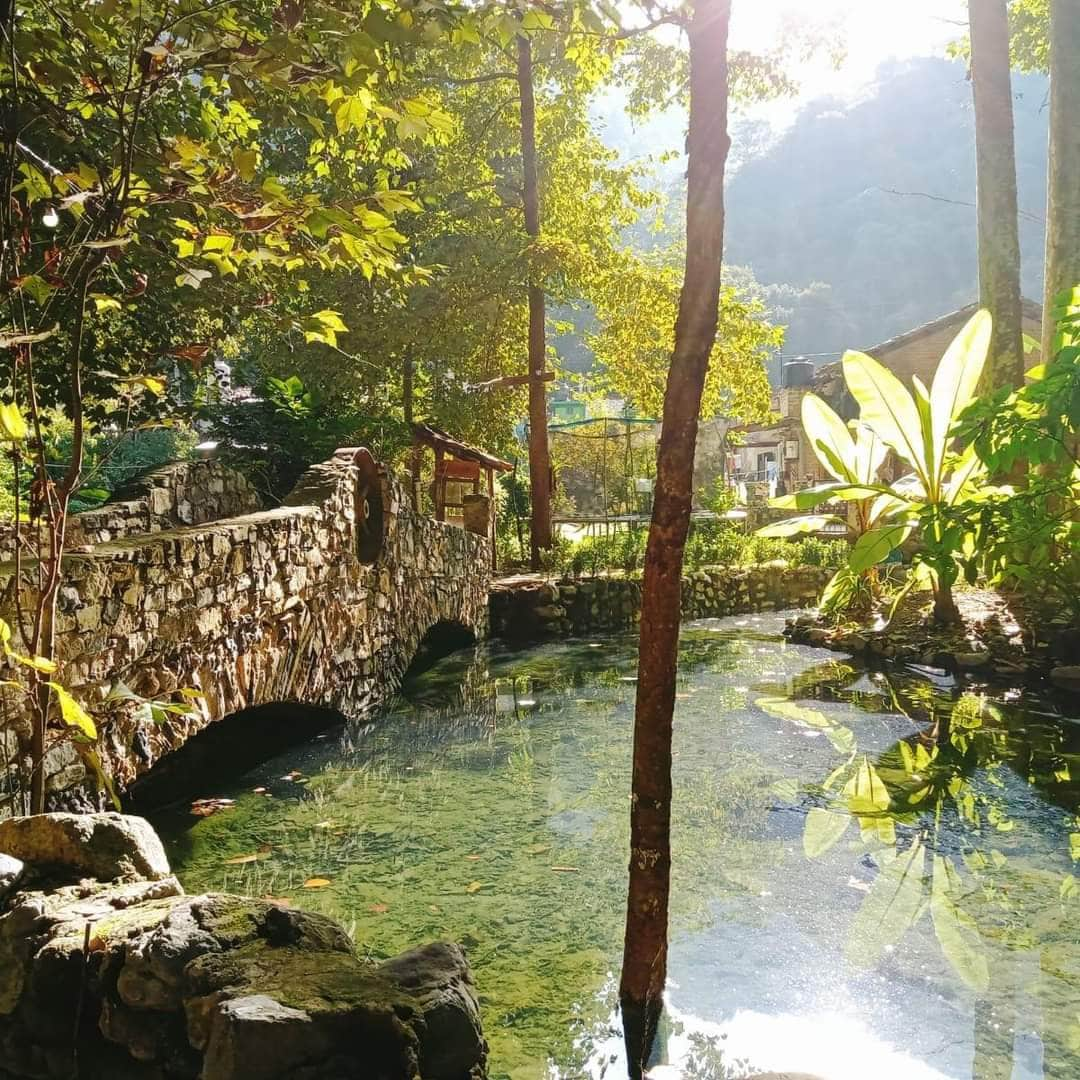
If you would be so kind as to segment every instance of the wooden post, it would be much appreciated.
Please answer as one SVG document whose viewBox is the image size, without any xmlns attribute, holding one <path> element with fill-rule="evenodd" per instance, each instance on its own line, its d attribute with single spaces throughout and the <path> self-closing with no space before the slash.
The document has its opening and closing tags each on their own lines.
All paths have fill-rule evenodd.
<svg viewBox="0 0 1080 1080">
<path fill-rule="evenodd" d="M 415 365 L 413 360 L 411 347 L 406 347 L 402 380 L 402 400 L 404 421 L 411 431 L 414 420 L 414 379 Z M 414 510 L 420 511 L 420 449 L 414 437 L 408 460 L 410 480 L 410 494 Z"/>
<path fill-rule="evenodd" d="M 494 470 L 490 468 L 486 469 L 487 476 L 487 485 L 490 508 L 490 537 L 492 545 L 492 569 L 497 570 L 498 566 L 496 542 L 497 536 L 497 519 L 494 476 Z"/>
<path fill-rule="evenodd" d="M 436 447 L 434 451 L 435 465 L 435 479 L 434 483 L 435 511 L 436 520 L 441 522 L 445 521 L 445 487 L 446 481 L 443 466 L 444 455 L 441 447 Z"/>
</svg>

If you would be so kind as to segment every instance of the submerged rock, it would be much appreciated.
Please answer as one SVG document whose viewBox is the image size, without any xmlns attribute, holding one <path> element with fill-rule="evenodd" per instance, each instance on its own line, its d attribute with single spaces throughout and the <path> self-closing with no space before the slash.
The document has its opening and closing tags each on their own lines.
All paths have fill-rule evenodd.
<svg viewBox="0 0 1080 1080">
<path fill-rule="evenodd" d="M 160 880 L 169 876 L 170 868 L 161 842 L 148 822 L 144 818 L 116 813 L 84 814 L 53 813 L 9 819 L 0 822 L 0 851 L 29 864 L 55 871 L 68 880 L 85 876 L 105 882 L 122 878 L 129 879 Z"/>
</svg>

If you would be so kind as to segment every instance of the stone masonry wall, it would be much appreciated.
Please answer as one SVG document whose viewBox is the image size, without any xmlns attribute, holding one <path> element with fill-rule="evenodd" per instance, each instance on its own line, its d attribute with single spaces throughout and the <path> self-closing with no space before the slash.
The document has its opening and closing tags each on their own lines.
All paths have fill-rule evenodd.
<svg viewBox="0 0 1080 1080">
<path fill-rule="evenodd" d="M 185 525 L 195 525 L 258 511 L 263 508 L 262 499 L 244 476 L 216 461 L 188 461 L 174 463 L 147 473 L 116 493 L 112 500 L 100 507 L 73 515 L 69 518 L 67 544 L 69 548 L 103 543 Z M 14 532 L 5 526 L 0 537 L 0 562 L 14 559 Z"/>
<path fill-rule="evenodd" d="M 283 507 L 200 526 L 169 529 L 101 544 L 67 557 L 58 613 L 60 679 L 98 716 L 105 767 L 122 786 L 210 723 L 249 706 L 292 701 L 336 709 L 353 718 L 379 705 L 394 691 L 425 633 L 440 620 L 460 624 L 483 636 L 486 632 L 491 553 L 489 540 L 418 515 L 405 505 L 397 482 L 384 484 L 385 544 L 375 565 L 362 565 L 356 556 L 355 501 L 356 468 L 334 460 L 308 470 Z M 192 713 L 154 725 L 134 703 L 101 704 L 110 686 L 118 682 L 149 699 L 175 701 L 186 686 L 201 692 Z M 70 789 L 84 780 L 83 766 L 69 749 L 51 759 L 49 785 L 55 791 Z M 14 569 L 0 565 L 0 596 L 4 593 Z M 0 603 L 0 616 L 13 619 Z"/>
<path fill-rule="evenodd" d="M 490 605 L 492 633 L 512 641 L 523 642 L 570 634 L 579 635 L 632 628 L 640 618 L 641 580 L 615 576 L 549 581 L 526 577 L 493 582 Z M 685 620 L 812 606 L 834 571 L 818 567 L 789 567 L 781 562 L 746 568 L 715 567 L 687 573 L 682 582 L 682 615 Z"/>
</svg>

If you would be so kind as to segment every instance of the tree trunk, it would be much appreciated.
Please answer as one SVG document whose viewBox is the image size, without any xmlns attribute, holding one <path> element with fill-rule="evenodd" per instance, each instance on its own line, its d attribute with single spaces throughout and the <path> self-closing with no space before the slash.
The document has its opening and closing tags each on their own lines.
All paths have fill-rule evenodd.
<svg viewBox="0 0 1080 1080">
<path fill-rule="evenodd" d="M 1076 125 L 1080 112 L 1080 20 L 1080 0 L 1051 0 L 1050 43 L 1051 90 L 1050 97 L 1050 134 L 1046 260 L 1042 339 L 1043 362 L 1053 360 L 1053 343 L 1056 332 L 1053 310 L 1055 296 L 1080 284 L 1080 140 L 1077 136 Z"/>
<path fill-rule="evenodd" d="M 717 332 L 724 228 L 724 173 L 729 149 L 727 48 L 731 0 L 696 0 L 690 24 L 690 104 L 685 274 L 666 389 L 652 519 L 645 558 L 637 697 L 634 731 L 629 888 L 620 999 L 630 1077 L 641 1077 L 655 1037 L 666 979 L 670 860 L 671 746 L 680 616 L 682 564 L 691 511 L 694 459 L 704 381 Z"/>
<path fill-rule="evenodd" d="M 979 275 L 981 304 L 990 310 L 995 324 L 981 390 L 985 393 L 1004 387 L 1015 388 L 1023 384 L 1024 370 L 1020 246 L 1008 12 L 1006 0 L 969 0 L 971 59 L 976 135 Z"/>
<path fill-rule="evenodd" d="M 542 285 L 531 278 L 528 288 L 529 319 L 528 338 L 529 410 L 529 448 L 531 507 L 531 558 L 534 571 L 540 567 L 540 551 L 552 547 L 550 503 L 550 461 L 547 426 L 545 308 L 545 298 Z M 521 145 L 523 176 L 523 201 L 526 232 L 533 240 L 540 235 L 540 208 L 537 169 L 535 105 L 531 43 L 524 35 L 517 37 L 517 72 L 521 117 Z"/>
</svg>

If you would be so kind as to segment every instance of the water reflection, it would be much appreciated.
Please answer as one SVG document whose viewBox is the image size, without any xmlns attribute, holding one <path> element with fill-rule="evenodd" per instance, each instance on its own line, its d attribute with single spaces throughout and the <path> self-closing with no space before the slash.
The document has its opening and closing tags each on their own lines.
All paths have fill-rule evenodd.
<svg viewBox="0 0 1080 1080">
<path fill-rule="evenodd" d="M 973 697 L 911 677 L 887 677 L 778 638 L 779 619 L 762 617 L 696 623 L 684 633 L 677 708 L 670 1024 L 654 1071 L 700 1078 L 739 1076 L 753 1068 L 815 1072 L 824 1077 L 1036 1080 L 1080 1075 L 1077 882 L 1071 869 L 1080 852 L 1080 730 L 1045 702 Z M 284 756 L 236 785 L 237 810 L 198 822 L 168 823 L 174 863 L 189 889 L 230 888 L 277 897 L 339 918 L 371 957 L 384 957 L 427 937 L 464 940 L 481 988 L 494 1077 L 621 1075 L 621 1043 L 614 1019 L 614 976 L 621 945 L 635 655 L 632 639 L 555 644 L 516 654 L 476 648 L 444 662 L 413 683 L 380 723 Z M 256 851 L 254 862 L 228 862 Z"/>
</svg>

